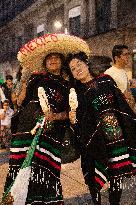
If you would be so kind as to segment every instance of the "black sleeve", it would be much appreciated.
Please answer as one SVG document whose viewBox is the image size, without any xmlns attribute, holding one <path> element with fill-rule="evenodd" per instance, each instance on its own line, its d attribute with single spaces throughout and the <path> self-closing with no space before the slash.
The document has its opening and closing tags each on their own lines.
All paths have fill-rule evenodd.
<svg viewBox="0 0 136 205">
<path fill-rule="evenodd" d="M 26 90 L 26 96 L 23 102 L 23 104 L 24 106 L 28 104 L 31 100 L 37 100 L 38 98 L 38 90 L 37 86 L 40 81 L 40 76 L 38 75 L 32 75 L 29 79 Z"/>
</svg>

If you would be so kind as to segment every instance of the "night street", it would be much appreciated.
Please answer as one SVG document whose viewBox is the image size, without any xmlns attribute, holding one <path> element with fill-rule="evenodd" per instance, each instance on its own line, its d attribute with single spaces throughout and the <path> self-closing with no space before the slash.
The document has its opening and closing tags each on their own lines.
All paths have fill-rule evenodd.
<svg viewBox="0 0 136 205">
<path fill-rule="evenodd" d="M 9 0 L 0 0 L 0 205 L 64 205 L 136 205 L 136 0 Z"/>
</svg>

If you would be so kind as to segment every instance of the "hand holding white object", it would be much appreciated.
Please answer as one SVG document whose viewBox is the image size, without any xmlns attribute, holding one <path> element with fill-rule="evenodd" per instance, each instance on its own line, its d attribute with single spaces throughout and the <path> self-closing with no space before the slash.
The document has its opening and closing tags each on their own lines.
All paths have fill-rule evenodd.
<svg viewBox="0 0 136 205">
<path fill-rule="evenodd" d="M 78 106 L 78 103 L 77 96 L 76 92 L 74 88 L 71 88 L 70 90 L 69 99 L 69 103 L 71 110 L 69 113 L 69 118 L 71 123 L 74 124 L 76 123 L 76 110 Z"/>
<path fill-rule="evenodd" d="M 45 114 L 49 112 L 50 112 L 50 107 L 47 96 L 46 95 L 45 91 L 43 87 L 39 87 L 38 90 L 38 95 L 40 103 L 42 109 Z"/>
<path fill-rule="evenodd" d="M 40 105 L 44 113 L 44 114 L 48 114 L 50 111 L 50 106 L 48 102 L 48 99 L 46 95 L 45 91 L 43 87 L 39 87 L 38 90 L 38 95 L 40 103 Z M 41 127 L 41 123 L 37 122 L 36 126 L 31 130 L 31 134 L 34 135 L 36 134 L 37 129 Z"/>
</svg>

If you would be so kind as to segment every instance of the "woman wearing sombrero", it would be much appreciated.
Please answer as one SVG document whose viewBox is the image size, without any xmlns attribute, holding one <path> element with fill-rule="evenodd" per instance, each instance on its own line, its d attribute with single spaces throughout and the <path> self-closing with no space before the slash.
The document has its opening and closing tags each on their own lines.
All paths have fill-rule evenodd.
<svg viewBox="0 0 136 205">
<path fill-rule="evenodd" d="M 59 205 L 64 204 L 63 201 L 62 190 L 60 181 L 61 159 L 62 140 L 64 136 L 68 115 L 68 88 L 67 81 L 62 77 L 63 69 L 62 69 L 65 56 L 69 53 L 74 53 L 80 50 L 84 51 L 88 56 L 90 51 L 89 48 L 85 42 L 79 38 L 73 36 L 62 34 L 49 34 L 29 42 L 21 48 L 18 54 L 18 59 L 23 67 L 21 80 L 22 82 L 22 91 L 20 91 L 20 95 L 17 100 L 18 105 L 22 105 L 22 109 L 20 113 L 16 131 L 13 135 L 11 146 L 10 154 L 9 169 L 5 185 L 5 191 L 2 204 L 24 205 L 36 204 L 34 205 L 42 204 Z M 29 75 L 31 76 L 27 82 L 25 82 Z"/>
</svg>

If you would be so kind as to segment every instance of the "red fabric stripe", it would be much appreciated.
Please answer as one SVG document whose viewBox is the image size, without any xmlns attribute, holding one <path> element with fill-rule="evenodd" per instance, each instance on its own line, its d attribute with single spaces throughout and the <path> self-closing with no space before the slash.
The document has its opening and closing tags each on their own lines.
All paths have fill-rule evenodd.
<svg viewBox="0 0 136 205">
<path fill-rule="evenodd" d="M 100 75 L 95 78 L 99 78 L 105 76 L 109 76 L 110 78 L 112 77 L 107 74 L 101 73 Z"/>
<path fill-rule="evenodd" d="M 51 165 L 55 167 L 56 169 L 61 170 L 61 167 L 53 162 L 48 158 L 47 157 L 42 155 L 37 152 L 35 152 L 34 155 L 41 159 L 48 161 Z"/>
<path fill-rule="evenodd" d="M 100 180 L 101 179 L 95 176 L 96 183 L 97 181 L 101 186 L 102 188 L 104 185 L 104 183 Z"/>
<path fill-rule="evenodd" d="M 17 159 L 25 158 L 26 156 L 26 154 L 19 154 L 17 155 L 10 155 L 10 158 Z"/>
<path fill-rule="evenodd" d="M 120 164 L 109 165 L 109 168 L 115 169 L 118 168 L 125 166 L 131 165 L 133 163 L 130 161 L 125 161 L 127 162 L 118 163 Z"/>
</svg>

